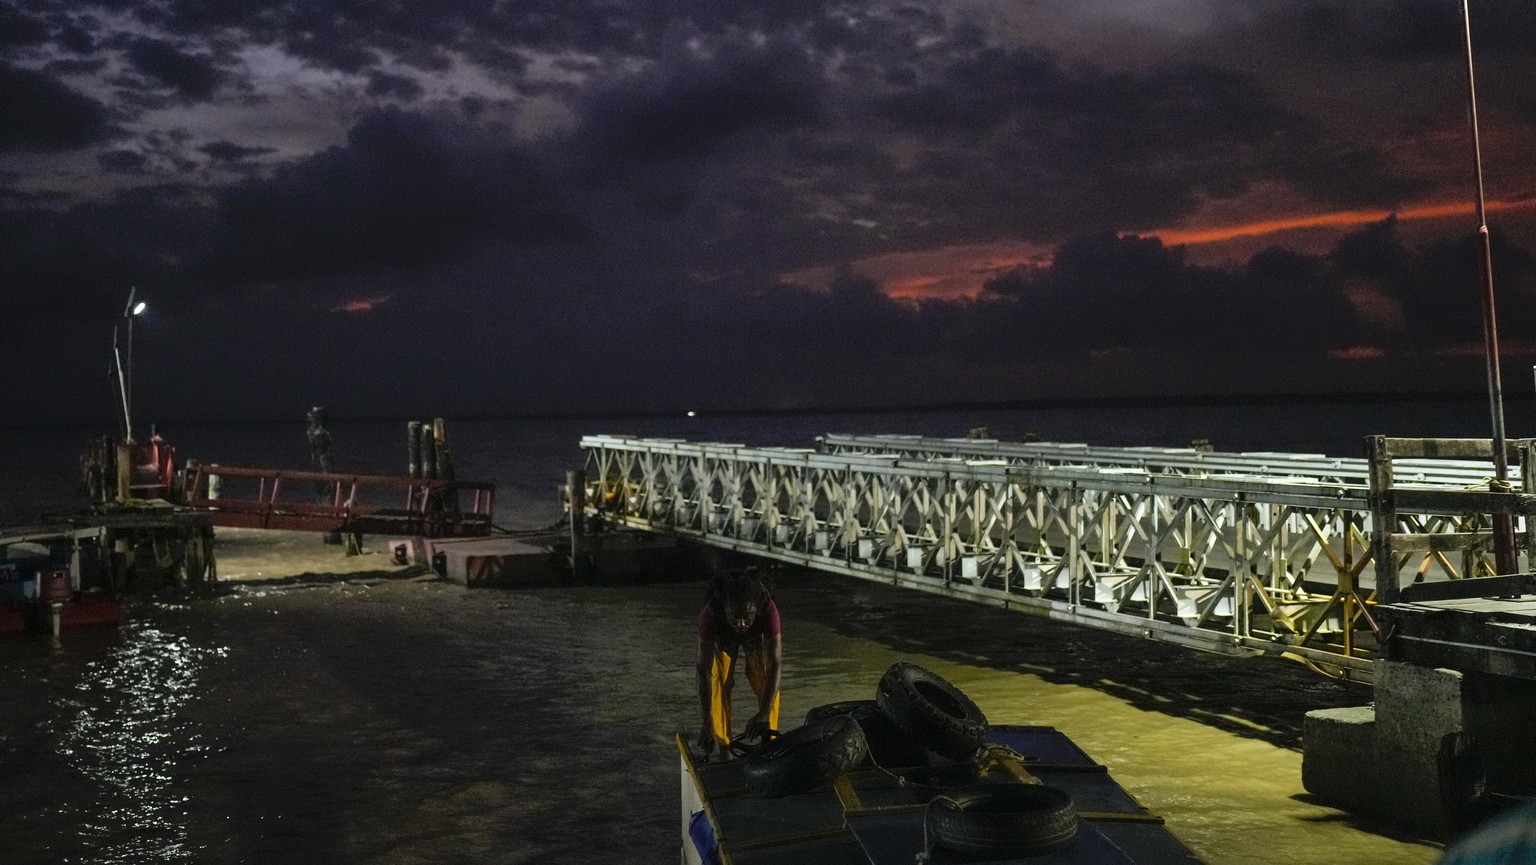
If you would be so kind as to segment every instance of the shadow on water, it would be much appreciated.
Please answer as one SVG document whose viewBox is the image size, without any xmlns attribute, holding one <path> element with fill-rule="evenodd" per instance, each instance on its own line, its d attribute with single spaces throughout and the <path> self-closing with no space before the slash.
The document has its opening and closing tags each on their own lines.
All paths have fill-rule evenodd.
<svg viewBox="0 0 1536 865">
<path fill-rule="evenodd" d="M 1330 804 L 1309 793 L 1294 794 L 1291 798 L 1295 801 L 1327 809 L 1325 813 L 1301 818 L 1312 824 L 1340 824 L 1363 832 L 1367 832 L 1400 842 L 1413 844 L 1424 843 L 1426 839 L 1404 829 L 1371 818 L 1342 811 L 1334 811 Z"/>
<path fill-rule="evenodd" d="M 1368 686 L 1328 679 L 1295 663 L 1265 657 L 1235 658 L 1061 622 L 981 604 L 830 574 L 785 571 L 779 578 L 779 593 L 793 599 L 795 617 L 829 628 L 839 635 L 873 641 L 902 654 L 920 653 L 964 664 L 1033 675 L 1049 683 L 1093 688 L 1147 711 L 1193 720 L 1238 736 L 1258 739 L 1292 750 L 1300 750 L 1304 714 L 1311 709 L 1363 705 L 1372 699 Z"/>
</svg>

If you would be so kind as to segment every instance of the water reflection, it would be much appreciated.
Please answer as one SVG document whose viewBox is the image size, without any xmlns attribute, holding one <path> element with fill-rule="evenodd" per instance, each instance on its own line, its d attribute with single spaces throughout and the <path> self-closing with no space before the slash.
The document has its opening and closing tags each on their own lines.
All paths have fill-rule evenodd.
<svg viewBox="0 0 1536 865">
<path fill-rule="evenodd" d="M 195 645 L 186 637 L 137 622 L 122 627 L 122 642 L 103 657 L 87 662 L 71 692 L 55 701 L 57 717 L 68 720 L 57 751 L 67 764 L 95 783 L 97 799 L 79 810 L 79 836 L 88 852 L 66 857 L 67 862 L 195 862 L 197 850 L 188 843 L 187 798 L 174 787 L 180 772 L 210 750 L 200 729 L 183 715 L 186 705 L 199 696 L 199 685 L 206 667 L 226 655 L 225 648 Z"/>
</svg>

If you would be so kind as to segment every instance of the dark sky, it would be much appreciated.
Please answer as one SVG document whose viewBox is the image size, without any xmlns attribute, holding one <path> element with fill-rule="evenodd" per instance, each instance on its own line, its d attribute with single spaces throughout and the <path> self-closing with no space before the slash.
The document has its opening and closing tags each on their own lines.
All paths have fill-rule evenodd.
<svg viewBox="0 0 1536 865">
<path fill-rule="evenodd" d="M 1065 397 L 1482 388 L 1470 145 L 1459 2 L 1447 0 L 957 0 L 941 2 L 458 0 L 133 0 L 0 0 L 0 308 L 4 423 L 111 420 L 110 337 L 131 285 L 150 306 L 133 328 L 138 418 L 294 417 L 314 403 L 351 416 L 912 404 Z M 1482 127 L 1504 351 L 1512 389 L 1527 389 L 1536 348 L 1536 75 L 1536 9 L 1526 0 L 1472 0 Z"/>
</svg>

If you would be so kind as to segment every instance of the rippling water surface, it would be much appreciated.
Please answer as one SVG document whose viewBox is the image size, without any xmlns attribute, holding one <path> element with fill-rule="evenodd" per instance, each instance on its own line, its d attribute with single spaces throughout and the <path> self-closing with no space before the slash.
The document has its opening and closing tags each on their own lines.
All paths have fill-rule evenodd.
<svg viewBox="0 0 1536 865">
<path fill-rule="evenodd" d="M 253 585 L 222 597 L 174 604 L 141 603 L 118 635 L 69 635 L 62 646 L 10 643 L 0 659 L 5 776 L 0 844 L 8 863 L 250 862 L 409 863 L 666 862 L 676 857 L 678 780 L 673 732 L 694 724 L 691 622 L 702 593 L 697 583 L 472 591 L 425 579 L 362 580 Z M 1299 722 L 1307 708 L 1362 703 L 1369 693 L 1272 661 L 1236 661 L 861 582 L 806 574 L 785 576 L 778 590 L 786 621 L 785 725 L 819 703 L 872 696 L 877 677 L 896 659 L 913 659 L 948 677 L 974 698 L 994 723 L 1048 724 L 1064 729 L 1212 865 L 1311 863 L 1431 863 L 1436 848 L 1395 839 L 1307 801 L 1300 786 Z"/>
</svg>

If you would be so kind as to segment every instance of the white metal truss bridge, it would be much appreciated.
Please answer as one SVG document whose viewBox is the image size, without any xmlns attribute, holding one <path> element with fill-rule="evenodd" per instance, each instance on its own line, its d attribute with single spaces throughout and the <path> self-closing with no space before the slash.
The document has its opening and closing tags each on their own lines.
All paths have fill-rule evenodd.
<svg viewBox="0 0 1536 865">
<path fill-rule="evenodd" d="M 1490 514 L 1514 514 L 1523 555 L 1530 548 L 1536 503 L 1531 440 L 1510 441 L 1510 457 L 1521 468 L 1513 491 L 1489 490 L 1492 448 L 1487 440 L 1368 438 L 1369 459 L 1349 459 L 1310 454 L 1201 452 L 1192 449 L 1091 447 L 1086 445 L 878 435 L 825 435 L 811 449 L 597 435 L 581 439 L 587 462 L 582 481 L 586 512 L 627 527 L 672 533 L 698 542 L 802 566 L 985 602 L 1070 622 L 1230 654 L 1284 654 L 1331 674 L 1367 680 L 1380 635 L 1372 611 L 1379 602 L 1394 603 L 1403 585 L 1489 574 Z"/>
</svg>

